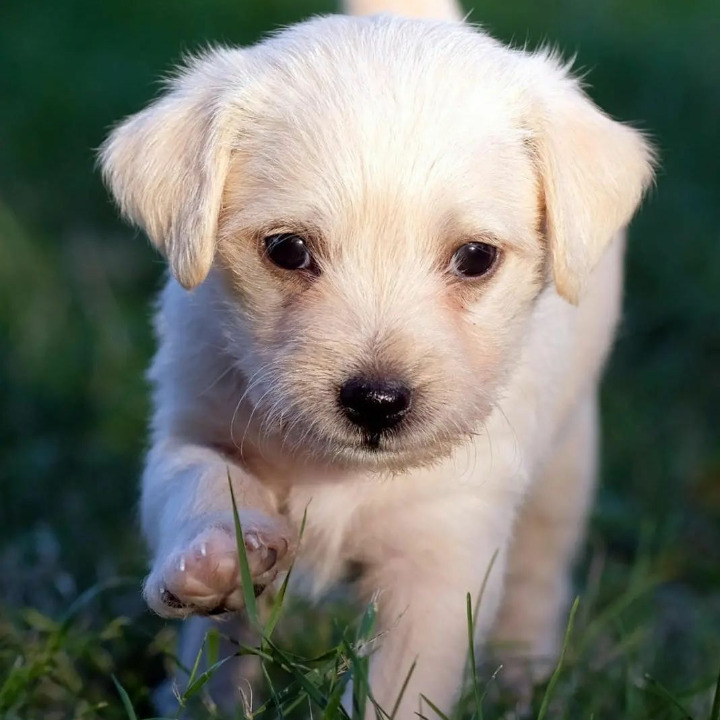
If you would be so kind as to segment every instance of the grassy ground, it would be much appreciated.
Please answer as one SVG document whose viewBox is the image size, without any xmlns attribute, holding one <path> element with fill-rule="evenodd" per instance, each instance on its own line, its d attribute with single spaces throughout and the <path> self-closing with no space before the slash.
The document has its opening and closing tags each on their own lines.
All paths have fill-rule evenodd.
<svg viewBox="0 0 720 720">
<path fill-rule="evenodd" d="M 137 594 L 144 561 L 135 526 L 134 506 L 148 404 L 142 373 L 152 348 L 147 307 L 163 267 L 144 242 L 119 224 L 93 169 L 93 151 L 112 122 L 141 106 L 156 90 L 155 80 L 185 51 L 211 41 L 249 43 L 271 28 L 332 7 L 326 2 L 219 0 L 156 3 L 28 0 L 3 7 L 0 25 L 0 325 L 0 659 L 0 718 L 127 718 L 111 674 L 124 686 L 139 717 L 150 717 L 149 693 L 170 664 L 176 628 L 147 615 Z M 626 315 L 604 392 L 605 455 L 604 481 L 577 578 L 581 598 L 562 674 L 552 691 L 547 718 L 709 718 L 720 657 L 720 221 L 717 119 L 720 115 L 720 11 L 715 0 L 554 0 L 547 2 L 487 0 L 473 14 L 503 39 L 519 42 L 554 40 L 589 70 L 593 96 L 615 116 L 640 121 L 656 136 L 664 163 L 658 187 L 632 228 Z M 281 648 L 301 649 L 308 659 L 326 651 L 318 692 L 331 694 L 332 668 L 340 655 L 352 665 L 352 651 L 328 616 L 308 607 L 290 607 L 275 636 Z M 486 718 L 514 716 L 492 679 L 492 665 L 480 676 Z M 546 688 L 539 688 L 531 716 L 538 717 Z M 285 683 L 277 669 L 276 687 Z"/>
</svg>

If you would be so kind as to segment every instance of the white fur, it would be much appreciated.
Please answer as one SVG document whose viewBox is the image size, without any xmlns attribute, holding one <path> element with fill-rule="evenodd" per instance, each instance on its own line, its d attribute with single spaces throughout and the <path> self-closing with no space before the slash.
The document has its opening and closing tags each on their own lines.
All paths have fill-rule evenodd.
<svg viewBox="0 0 720 720">
<path fill-rule="evenodd" d="M 188 578 L 186 562 L 201 563 L 208 531 L 222 547 L 229 519 L 228 470 L 248 529 L 275 548 L 289 546 L 307 507 L 308 525 L 296 563 L 313 574 L 318 592 L 340 579 L 350 561 L 361 564 L 360 598 L 378 597 L 382 636 L 370 667 L 375 697 L 389 710 L 414 659 L 418 663 L 398 716 L 411 719 L 422 694 L 449 710 L 459 688 L 466 652 L 465 595 L 476 596 L 495 556 L 477 621 L 478 639 L 486 638 L 500 607 L 496 638 L 544 661 L 553 657 L 566 598 L 568 566 L 581 531 L 595 476 L 597 385 L 621 304 L 622 232 L 651 177 L 652 153 L 639 133 L 602 115 L 554 56 L 509 50 L 476 29 L 454 22 L 387 18 L 326 17 L 295 26 L 250 49 L 213 51 L 195 60 L 173 80 L 162 98 L 114 131 L 101 154 L 105 175 L 121 207 L 167 256 L 173 274 L 160 298 L 157 324 L 160 346 L 150 374 L 156 395 L 151 449 L 143 481 L 142 522 L 154 557 L 145 597 L 159 613 L 182 616 L 217 602 L 235 610 L 239 594 L 215 582 L 211 567 Z M 409 422 L 373 452 L 363 445 L 337 409 L 337 385 L 360 371 L 399 373 L 418 391 Z M 262 251 L 262 236 L 283 231 L 303 232 L 314 241 L 322 274 L 312 281 L 272 267 Z M 453 249 L 476 238 L 499 246 L 503 259 L 490 278 L 461 282 L 446 270 Z M 440 17 L 459 17 L 457 5 L 439 1 L 422 3 L 349 2 L 357 14 L 384 9 Z M 202 606 L 167 608 L 161 591 L 196 584 L 201 578 Z"/>
<path fill-rule="evenodd" d="M 462 13 L 458 3 L 453 0 L 346 0 L 342 3 L 344 12 L 350 15 L 370 15 L 378 13 L 394 13 L 399 15 L 411 17 L 453 20 L 462 20 Z"/>
</svg>

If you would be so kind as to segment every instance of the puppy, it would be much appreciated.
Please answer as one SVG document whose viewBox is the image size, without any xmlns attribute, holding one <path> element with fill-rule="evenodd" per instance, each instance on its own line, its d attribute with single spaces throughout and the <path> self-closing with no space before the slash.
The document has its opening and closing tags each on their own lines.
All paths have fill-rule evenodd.
<svg viewBox="0 0 720 720">
<path fill-rule="evenodd" d="M 640 133 L 603 115 L 553 53 L 511 50 L 460 20 L 460 10 L 448 0 L 353 0 L 348 9 L 358 15 L 384 10 L 424 16 L 321 17 L 290 28 L 251 48 L 209 50 L 180 70 L 160 99 L 113 130 L 100 155 L 105 178 L 124 215 L 141 227 L 167 259 L 172 275 L 160 297 L 157 318 L 159 348 L 149 374 L 155 391 L 152 440 L 143 480 L 142 521 L 153 563 L 143 591 L 151 609 L 168 618 L 242 610 L 228 473 L 238 505 L 256 591 L 264 589 L 292 561 L 312 574 L 316 594 L 341 580 L 350 566 L 363 570 L 355 586 L 360 600 L 378 596 L 380 642 L 371 660 L 370 684 L 381 706 L 392 708 L 413 661 L 418 661 L 397 716 L 412 719 L 424 696 L 449 711 L 459 691 L 467 650 L 466 592 L 475 599 L 488 576 L 476 621 L 478 640 L 492 638 L 542 663 L 554 659 L 566 610 L 568 571 L 593 492 L 598 441 L 597 388 L 620 308 L 624 229 L 652 178 L 653 153 Z M 307 527 L 297 554 L 297 531 L 307 508 Z"/>
</svg>

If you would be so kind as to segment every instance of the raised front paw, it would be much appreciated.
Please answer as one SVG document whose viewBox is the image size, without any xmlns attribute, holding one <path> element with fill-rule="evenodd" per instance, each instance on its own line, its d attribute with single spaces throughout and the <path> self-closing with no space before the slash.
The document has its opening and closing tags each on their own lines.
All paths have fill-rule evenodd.
<svg viewBox="0 0 720 720">
<path fill-rule="evenodd" d="M 153 569 L 145 584 L 144 593 L 148 605 L 158 614 L 165 617 L 185 617 L 192 614 L 209 615 L 241 610 L 245 605 L 234 525 L 231 516 L 228 522 L 212 525 L 199 532 L 190 543 L 157 560 Z M 282 521 L 256 515 L 244 519 L 241 513 L 245 547 L 253 585 L 252 591 L 257 596 L 270 584 L 289 559 L 288 552 L 291 546 L 289 531 Z"/>
</svg>

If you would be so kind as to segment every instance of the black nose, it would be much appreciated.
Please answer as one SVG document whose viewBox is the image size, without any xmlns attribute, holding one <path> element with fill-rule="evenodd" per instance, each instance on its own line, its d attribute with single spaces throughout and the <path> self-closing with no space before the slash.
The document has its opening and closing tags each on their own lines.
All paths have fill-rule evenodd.
<svg viewBox="0 0 720 720">
<path fill-rule="evenodd" d="M 372 433 L 378 433 L 391 428 L 399 423 L 407 413 L 411 404 L 411 390 L 403 384 L 394 380 L 370 380 L 362 378 L 352 378 L 342 385 L 339 396 L 339 400 L 349 420 L 360 427 Z"/>
</svg>

